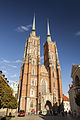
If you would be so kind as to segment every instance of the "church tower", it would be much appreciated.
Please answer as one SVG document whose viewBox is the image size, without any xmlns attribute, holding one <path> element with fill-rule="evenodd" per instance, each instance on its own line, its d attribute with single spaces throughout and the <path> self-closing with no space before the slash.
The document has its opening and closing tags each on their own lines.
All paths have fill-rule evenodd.
<svg viewBox="0 0 80 120">
<path fill-rule="evenodd" d="M 44 64 L 47 70 L 48 70 L 49 76 L 49 88 L 50 92 L 53 96 L 53 105 L 57 102 L 58 107 L 61 103 L 62 101 L 62 87 L 61 74 L 59 61 L 58 56 L 56 45 L 56 43 L 54 42 L 52 42 L 51 37 L 49 26 L 49 20 L 47 23 L 47 40 L 45 44 L 44 45 Z"/>
<path fill-rule="evenodd" d="M 34 17 L 32 31 L 32 32 L 26 41 L 24 54 L 24 58 L 22 63 L 21 70 L 20 80 L 19 87 L 19 95 L 18 93 L 19 97 L 18 95 L 19 101 L 19 109 L 24 110 L 27 112 L 33 110 L 30 108 L 35 108 L 34 111 L 37 111 L 38 99 L 38 82 L 40 78 L 40 37 L 38 37 L 36 36 L 35 23 L 35 15 Z"/>
<path fill-rule="evenodd" d="M 55 42 L 52 42 L 51 37 L 49 26 L 49 21 L 47 24 L 47 39 L 45 44 L 44 45 L 44 63 L 41 67 L 40 56 L 40 37 L 38 37 L 36 36 L 35 21 L 35 14 L 34 16 L 32 29 L 32 33 L 31 33 L 26 41 L 24 54 L 24 58 L 22 62 L 21 69 L 20 79 L 19 83 L 19 87 L 18 98 L 19 104 L 18 108 L 19 110 L 23 110 L 27 113 L 32 111 L 33 110 L 34 110 L 36 114 L 38 111 L 42 111 L 43 114 L 47 112 L 47 110 L 52 110 L 54 105 L 60 106 L 62 102 L 62 87 L 61 74 L 57 51 L 56 44 Z"/>
</svg>

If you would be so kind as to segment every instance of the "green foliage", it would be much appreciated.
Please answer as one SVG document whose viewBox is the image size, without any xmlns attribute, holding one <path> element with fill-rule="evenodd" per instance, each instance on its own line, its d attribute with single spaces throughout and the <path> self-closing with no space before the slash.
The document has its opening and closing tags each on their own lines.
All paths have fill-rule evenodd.
<svg viewBox="0 0 80 120">
<path fill-rule="evenodd" d="M 9 108 L 13 109 L 17 108 L 17 100 L 13 95 L 13 91 L 9 85 L 8 87 L 8 84 L 4 82 L 5 81 L 0 79 L 0 108 Z"/>
<path fill-rule="evenodd" d="M 9 108 L 14 109 L 16 109 L 18 105 L 17 103 L 17 99 L 13 96 L 12 96 L 9 104 Z"/>
<path fill-rule="evenodd" d="M 80 106 L 80 93 L 79 91 L 76 95 L 75 101 L 78 106 Z"/>
</svg>

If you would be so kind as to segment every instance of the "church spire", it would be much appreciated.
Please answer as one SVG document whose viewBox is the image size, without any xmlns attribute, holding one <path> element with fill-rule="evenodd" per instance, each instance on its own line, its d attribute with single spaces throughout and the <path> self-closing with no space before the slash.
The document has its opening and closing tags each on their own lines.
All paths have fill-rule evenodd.
<svg viewBox="0 0 80 120">
<path fill-rule="evenodd" d="M 35 13 L 34 15 L 33 23 L 32 30 L 32 35 L 35 36 L 36 35 L 35 26 Z"/>
<path fill-rule="evenodd" d="M 49 26 L 49 19 L 47 22 L 47 41 L 51 41 L 51 38 Z"/>
</svg>

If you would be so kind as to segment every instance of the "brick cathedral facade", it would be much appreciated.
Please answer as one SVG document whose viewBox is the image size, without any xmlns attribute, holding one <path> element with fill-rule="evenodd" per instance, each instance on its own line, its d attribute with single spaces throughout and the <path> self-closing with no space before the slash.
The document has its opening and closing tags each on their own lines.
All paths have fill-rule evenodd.
<svg viewBox="0 0 80 120">
<path fill-rule="evenodd" d="M 48 22 L 47 29 L 47 39 L 45 44 L 44 45 L 44 63 L 41 67 L 40 54 L 40 37 L 38 37 L 36 36 L 35 23 L 35 15 L 34 17 L 32 31 L 32 32 L 26 41 L 24 54 L 24 58 L 22 62 L 21 69 L 20 79 L 19 84 L 19 93 L 18 91 L 19 109 L 21 110 L 25 110 L 26 113 L 31 112 L 33 109 L 37 114 L 37 112 L 42 110 L 43 113 L 46 109 L 52 109 L 52 105 L 53 107 L 56 103 L 58 107 L 59 106 L 60 106 L 62 102 L 62 87 L 61 72 L 60 67 L 57 50 L 55 42 L 52 42 L 49 28 L 49 24 Z"/>
</svg>

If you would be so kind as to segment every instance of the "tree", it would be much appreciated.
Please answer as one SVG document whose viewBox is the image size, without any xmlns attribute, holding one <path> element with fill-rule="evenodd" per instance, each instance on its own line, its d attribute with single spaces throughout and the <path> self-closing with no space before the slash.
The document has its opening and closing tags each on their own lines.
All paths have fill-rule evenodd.
<svg viewBox="0 0 80 120">
<path fill-rule="evenodd" d="M 75 100 L 76 103 L 79 107 L 80 105 L 80 93 L 79 91 L 76 95 Z"/>
<path fill-rule="evenodd" d="M 9 103 L 9 108 L 12 109 L 16 109 L 18 104 L 17 103 L 17 99 L 13 96 L 11 96 L 11 99 Z"/>
<path fill-rule="evenodd" d="M 5 108 L 16 109 L 17 107 L 17 100 L 13 95 L 13 91 L 11 87 L 3 80 L 0 79 L 0 108 Z"/>
</svg>

